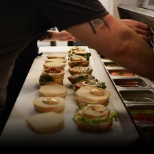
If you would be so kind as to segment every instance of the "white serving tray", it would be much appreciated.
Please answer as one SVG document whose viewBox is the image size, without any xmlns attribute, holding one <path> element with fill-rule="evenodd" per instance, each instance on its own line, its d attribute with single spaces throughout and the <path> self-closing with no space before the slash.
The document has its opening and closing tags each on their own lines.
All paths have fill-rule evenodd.
<svg viewBox="0 0 154 154">
<path fill-rule="evenodd" d="M 65 69 L 64 84 L 67 88 L 67 95 L 65 99 L 65 107 L 63 112 L 61 113 L 64 117 L 64 125 L 63 129 L 57 132 L 48 134 L 37 134 L 30 129 L 26 124 L 25 118 L 32 115 L 38 114 L 35 110 L 33 104 L 33 100 L 39 96 L 38 89 L 39 91 L 39 77 L 42 72 L 44 60 L 46 59 L 46 55 L 50 53 L 67 53 L 71 47 L 66 46 L 62 47 L 40 47 L 39 51 L 43 53 L 43 55 L 35 59 L 23 86 L 10 115 L 3 130 L 0 140 L 0 146 L 19 146 L 17 145 L 33 146 L 37 145 L 38 146 L 48 145 L 55 146 L 63 145 L 67 146 L 74 145 L 78 147 L 81 146 L 91 145 L 96 146 L 121 146 L 129 146 L 133 143 L 140 138 L 140 137 L 121 100 L 108 76 L 107 72 L 102 64 L 100 57 L 96 51 L 87 47 L 85 47 L 92 55 L 90 58 L 90 65 L 93 69 L 92 73 L 95 77 L 101 81 L 106 83 L 107 90 L 111 91 L 111 95 L 109 101 L 109 108 L 113 111 L 117 112 L 119 116 L 119 121 L 115 122 L 114 120 L 112 127 L 109 131 L 101 133 L 94 133 L 84 132 L 78 129 L 77 128 L 72 119 L 76 109 L 78 108 L 74 100 L 74 92 L 69 81 L 67 77 L 70 76 L 69 71 L 68 72 L 69 67 L 66 63 Z"/>
</svg>

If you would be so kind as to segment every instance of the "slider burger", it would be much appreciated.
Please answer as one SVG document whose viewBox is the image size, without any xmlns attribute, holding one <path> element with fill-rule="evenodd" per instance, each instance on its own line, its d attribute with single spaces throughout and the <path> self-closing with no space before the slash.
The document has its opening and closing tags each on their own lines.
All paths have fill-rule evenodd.
<svg viewBox="0 0 154 154">
<path fill-rule="evenodd" d="M 82 74 L 75 74 L 68 77 L 68 80 L 73 84 L 75 84 L 77 82 L 88 79 L 94 79 L 96 78 L 92 75 L 84 73 L 80 73 Z"/>
<path fill-rule="evenodd" d="M 89 74 L 91 74 L 93 70 L 89 65 L 88 67 L 82 66 L 76 66 L 71 68 L 70 66 L 69 71 L 71 75 L 84 73 Z"/>
<path fill-rule="evenodd" d="M 44 74 L 48 74 L 49 75 L 55 79 L 56 78 L 63 78 L 64 76 L 64 70 L 60 68 L 54 67 L 49 67 L 51 68 L 44 69 L 43 72 Z"/>
<path fill-rule="evenodd" d="M 75 54 L 71 56 L 68 61 L 68 65 L 71 67 L 80 66 L 88 66 L 89 64 L 89 60 L 88 60 L 84 57 L 79 55 L 75 55 Z"/>
<path fill-rule="evenodd" d="M 101 132 L 108 131 L 111 127 L 113 122 L 113 118 L 116 122 L 118 120 L 115 112 L 111 112 L 108 108 L 103 105 L 97 104 L 89 104 L 77 110 L 73 117 L 73 120 L 77 127 L 82 130 L 90 132 Z"/>
<path fill-rule="evenodd" d="M 43 65 L 43 66 L 45 69 L 49 68 L 54 67 L 62 69 L 64 69 L 64 68 L 66 65 L 66 63 L 62 62 L 45 62 Z"/>
<path fill-rule="evenodd" d="M 64 108 L 64 103 L 65 105 L 64 100 L 64 98 L 60 97 L 38 97 L 40 98 L 35 98 L 33 102 L 33 104 L 35 108 L 36 111 L 41 113 L 54 111 L 55 112 L 62 112 Z"/>
<path fill-rule="evenodd" d="M 63 84 L 64 72 L 64 70 L 60 68 L 55 67 L 51 67 L 49 68 L 44 69 L 46 68 L 44 68 L 43 72 L 40 76 L 39 81 L 40 85 L 49 84 L 55 84 L 55 83 L 59 84 Z"/>
<path fill-rule="evenodd" d="M 56 59 L 46 59 L 45 62 L 61 62 L 65 63 L 66 61 L 66 59 L 58 58 L 54 58 Z"/>
<path fill-rule="evenodd" d="M 84 47 L 74 46 L 67 52 L 69 53 L 76 54 L 76 52 L 81 51 L 87 52 Z"/>
<path fill-rule="evenodd" d="M 75 54 L 80 51 L 86 52 L 87 54 L 87 52 L 84 47 L 74 46 L 68 51 L 68 54 Z"/>
<path fill-rule="evenodd" d="M 63 128 L 64 124 L 64 116 L 62 114 L 55 112 L 48 112 L 44 113 L 41 113 L 27 117 L 25 120 L 27 124 L 28 127 L 35 132 L 39 134 L 43 134 L 52 133 L 59 131 Z"/>
<path fill-rule="evenodd" d="M 46 85 L 42 85 L 39 90 L 39 92 L 40 96 L 45 97 L 64 97 L 62 98 L 66 97 L 67 93 L 67 89 L 66 86 L 58 84 L 50 84 L 52 85 L 47 84 Z"/>
<path fill-rule="evenodd" d="M 68 57 L 71 57 L 73 54 L 78 55 L 85 57 L 88 62 L 91 55 L 91 53 L 87 51 L 86 51 L 84 47 L 80 47 L 76 46 L 74 47 L 72 47 L 68 52 Z"/>
<path fill-rule="evenodd" d="M 48 74 L 43 73 L 40 75 L 39 82 L 42 87 L 42 85 L 51 84 L 59 84 L 63 85 L 63 77 L 58 77 L 60 78 L 56 77 L 58 78 L 55 77 L 55 78 Z"/>
<path fill-rule="evenodd" d="M 77 82 L 74 84 L 73 83 L 73 87 L 74 91 L 75 91 L 82 87 L 82 86 L 91 85 L 95 85 L 97 87 L 101 88 L 106 89 L 106 87 L 105 82 L 99 82 L 98 79 L 88 79 L 84 78 L 86 79 L 80 78 L 79 78 Z"/>
<path fill-rule="evenodd" d="M 76 102 L 78 106 L 84 106 L 88 104 L 100 104 L 106 106 L 109 104 L 109 98 L 111 94 L 111 92 L 106 90 L 99 87 L 97 87 L 94 85 L 85 85 L 87 86 L 82 86 L 82 87 L 75 91 L 75 97 L 74 97 Z"/>
<path fill-rule="evenodd" d="M 66 58 L 66 54 L 61 54 L 63 53 L 59 54 L 61 53 L 58 54 L 54 53 L 50 54 L 48 54 L 47 57 L 49 59 L 57 59 L 55 58 L 65 59 Z"/>
</svg>

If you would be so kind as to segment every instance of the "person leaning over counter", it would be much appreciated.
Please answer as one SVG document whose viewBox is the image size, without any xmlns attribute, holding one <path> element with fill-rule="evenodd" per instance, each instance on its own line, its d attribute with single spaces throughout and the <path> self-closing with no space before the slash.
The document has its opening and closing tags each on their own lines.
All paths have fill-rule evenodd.
<svg viewBox="0 0 154 154">
<path fill-rule="evenodd" d="M 16 100 L 17 97 L 20 91 L 28 73 L 34 60 L 37 57 L 35 56 L 39 56 L 42 54 L 38 54 L 38 46 L 37 44 L 38 40 L 41 41 L 49 41 L 47 42 L 54 41 L 76 41 L 76 38 L 68 32 L 64 30 L 59 32 L 60 31 L 51 30 L 47 30 L 46 32 L 42 34 L 39 38 L 33 40 L 18 56 L 15 62 L 15 65 L 7 87 L 7 99 L 6 101 L 8 108 L 8 111 L 12 110 L 10 108 L 9 110 L 10 106 L 12 108 L 12 106 Z"/>
<path fill-rule="evenodd" d="M 73 35 L 64 30 L 60 32 L 59 31 L 51 30 L 52 29 L 48 30 L 37 39 L 34 40 L 21 52 L 16 60 L 12 75 L 9 81 L 9 83 L 7 87 L 7 98 L 6 102 L 7 108 L 6 106 L 8 112 L 6 112 L 6 116 L 8 116 L 11 110 L 13 105 L 15 102 L 18 95 L 20 91 L 31 66 L 36 56 L 39 56 L 38 51 L 37 41 L 48 41 L 46 42 L 55 41 L 69 41 L 76 42 L 77 40 Z M 147 41 L 149 41 L 150 35 L 148 29 L 148 25 L 134 20 L 128 19 L 122 19 L 121 21 L 123 22 L 130 27 L 135 31 L 143 38 Z"/>
<path fill-rule="evenodd" d="M 153 35 L 151 31 L 149 26 L 148 25 L 148 24 L 135 20 L 131 19 L 121 19 L 119 20 L 128 26 L 133 30 L 138 33 L 140 37 L 144 39 L 149 45 L 151 45 L 150 41 L 152 40 Z M 69 42 L 69 45 L 74 45 L 74 44 L 73 40 L 72 42 Z M 82 45 L 87 45 L 85 44 L 81 42 Z M 101 56 L 103 56 L 102 54 Z"/>
<path fill-rule="evenodd" d="M 76 42 L 77 40 L 73 35 L 64 30 L 60 32 L 59 31 L 51 30 L 52 29 L 48 30 L 37 39 L 36 39 L 33 41 L 21 52 L 16 60 L 14 69 L 10 79 L 9 82 L 7 89 L 7 99 L 6 103 L 11 107 L 16 100 L 17 97 L 23 84 L 29 70 L 36 56 L 39 56 L 38 51 L 37 41 L 48 41 L 46 42 L 55 41 L 69 41 Z M 121 21 L 130 27 L 135 31 L 144 39 L 149 42 L 150 34 L 148 30 L 148 25 L 134 20 L 128 19 L 121 19 Z"/>
<path fill-rule="evenodd" d="M 48 41 L 46 42 L 53 41 L 73 41 L 73 42 L 77 40 L 75 36 L 74 36 L 70 33 L 64 30 L 60 31 L 50 30 L 48 30 L 37 39 L 40 41 Z"/>
<path fill-rule="evenodd" d="M 60 31 L 50 30 L 52 29 L 48 30 L 44 33 L 38 38 L 33 40 L 26 48 L 25 47 L 21 53 L 20 51 L 20 53 L 16 59 L 14 68 L 7 87 L 7 96 L 4 109 L 0 114 L 0 133 L 3 128 L 7 119 L 17 98 L 25 80 L 28 73 L 34 60 L 36 57 L 42 55 L 39 53 L 38 55 L 38 46 L 37 44 L 38 40 L 41 41 L 74 41 L 72 42 L 76 41 L 76 39 L 73 35 L 68 32 L 64 30 L 59 32 Z"/>
<path fill-rule="evenodd" d="M 0 21 L 1 21 L 0 28 L 0 43 L 1 41 L 0 50 L 0 70 L 1 74 L 0 79 L 0 110 L 4 110 L 7 93 L 7 86 L 14 67 L 15 60 L 19 54 L 23 49 L 27 47 L 30 42 L 52 27 L 57 27 L 59 31 L 65 30 L 69 32 L 78 39 L 97 51 L 97 52 L 118 63 L 133 72 L 144 77 L 154 80 L 154 71 L 152 70 L 154 65 L 154 52 L 146 42 L 134 31 L 130 28 L 124 24 L 118 19 L 113 17 L 102 5 L 99 0 L 47 0 L 41 1 L 31 0 L 21 1 L 17 0 L 15 1 L 10 1 L 2 0 L 0 7 L 1 12 Z"/>
</svg>

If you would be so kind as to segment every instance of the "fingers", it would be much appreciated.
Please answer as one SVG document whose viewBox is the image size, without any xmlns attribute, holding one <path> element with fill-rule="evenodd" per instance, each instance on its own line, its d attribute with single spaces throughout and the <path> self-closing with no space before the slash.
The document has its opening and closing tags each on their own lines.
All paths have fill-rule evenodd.
<svg viewBox="0 0 154 154">
<path fill-rule="evenodd" d="M 75 37 L 70 33 L 64 30 L 58 33 L 60 34 L 59 41 L 73 41 L 73 42 L 77 41 L 77 38 Z"/>
<path fill-rule="evenodd" d="M 123 23 L 127 25 L 139 34 L 145 39 L 146 39 L 147 41 L 148 37 L 152 37 L 153 35 L 149 26 L 149 25 L 139 21 L 128 19 L 124 19 L 120 21 L 124 22 Z"/>
<path fill-rule="evenodd" d="M 73 37 L 62 37 L 64 38 L 60 38 L 59 41 L 71 41 L 75 42 L 77 39 Z"/>
<path fill-rule="evenodd" d="M 154 35 L 153 29 L 146 24 L 140 22 L 139 21 L 134 29 L 144 40 L 148 42 L 152 40 Z"/>
<path fill-rule="evenodd" d="M 144 36 L 145 37 L 147 37 L 147 39 L 152 37 L 153 35 L 149 30 L 139 29 L 134 29 L 137 33 Z"/>
<path fill-rule="evenodd" d="M 141 38 L 142 38 L 147 42 L 151 41 L 150 40 L 150 38 L 148 36 L 139 34 Z"/>
</svg>

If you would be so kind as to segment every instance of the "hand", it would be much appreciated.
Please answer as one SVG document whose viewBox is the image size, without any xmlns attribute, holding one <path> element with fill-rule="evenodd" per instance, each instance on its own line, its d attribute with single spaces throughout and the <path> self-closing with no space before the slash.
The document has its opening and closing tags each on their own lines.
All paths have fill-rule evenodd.
<svg viewBox="0 0 154 154">
<path fill-rule="evenodd" d="M 122 22 L 131 28 L 139 34 L 144 40 L 148 42 L 149 40 L 150 42 L 150 38 L 151 39 L 153 35 L 150 30 L 148 25 L 142 22 L 136 21 L 137 20 L 127 19 L 121 19 Z"/>
<path fill-rule="evenodd" d="M 73 41 L 73 42 L 78 40 L 75 38 L 77 37 L 75 37 L 70 33 L 64 30 L 62 32 L 61 30 L 58 34 L 58 40 L 61 41 Z"/>
<path fill-rule="evenodd" d="M 58 34 L 59 37 L 58 38 L 59 41 L 73 41 L 73 42 L 77 41 L 76 37 L 75 37 L 70 33 L 64 30 L 62 32 L 61 30 Z"/>
<path fill-rule="evenodd" d="M 42 41 L 73 41 L 73 42 L 77 41 L 76 37 L 75 37 L 70 33 L 64 30 L 59 32 L 59 31 L 48 30 L 45 35 L 45 37 L 44 35 Z M 46 35 L 47 34 L 49 35 Z"/>
</svg>

